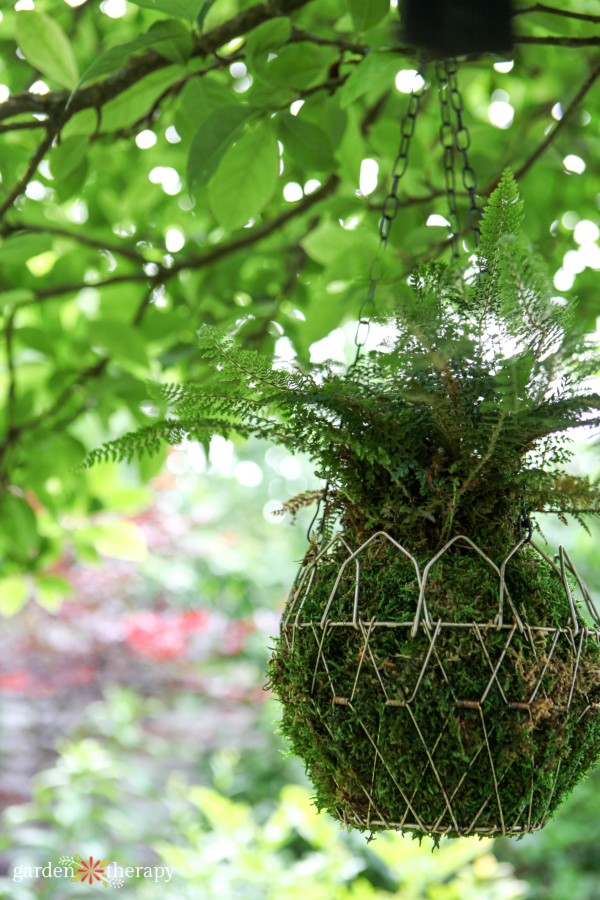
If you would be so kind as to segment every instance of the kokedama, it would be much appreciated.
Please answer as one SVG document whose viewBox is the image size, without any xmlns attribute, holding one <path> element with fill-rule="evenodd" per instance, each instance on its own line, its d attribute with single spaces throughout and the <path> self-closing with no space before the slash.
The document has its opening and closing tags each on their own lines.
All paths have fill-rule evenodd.
<svg viewBox="0 0 600 900">
<path fill-rule="evenodd" d="M 270 681 L 283 706 L 282 730 L 305 763 L 314 785 L 317 805 L 348 825 L 365 830 L 395 828 L 420 834 L 521 834 L 541 827 L 572 788 L 598 760 L 600 748 L 600 621 L 566 553 L 554 562 L 531 542 L 531 512 L 583 517 L 600 514 L 600 487 L 583 476 L 567 474 L 569 429 L 600 424 L 600 396 L 587 387 L 595 366 L 584 340 L 573 329 L 574 304 L 556 296 L 542 263 L 521 232 L 523 209 L 513 177 L 507 172 L 484 210 L 477 258 L 469 273 L 457 277 L 456 267 L 430 263 L 416 271 L 387 323 L 389 341 L 343 374 L 329 363 L 306 370 L 275 365 L 208 329 L 200 336 L 203 355 L 215 363 L 213 384 L 170 385 L 158 391 L 171 410 L 166 417 L 93 453 L 90 458 L 128 458 L 154 451 L 161 442 L 228 434 L 256 435 L 310 455 L 328 486 L 320 539 L 310 547 L 287 606 L 270 667 Z M 578 585 L 596 621 L 592 630 L 574 597 Z M 292 512 L 317 497 L 310 491 L 287 504 Z"/>
</svg>

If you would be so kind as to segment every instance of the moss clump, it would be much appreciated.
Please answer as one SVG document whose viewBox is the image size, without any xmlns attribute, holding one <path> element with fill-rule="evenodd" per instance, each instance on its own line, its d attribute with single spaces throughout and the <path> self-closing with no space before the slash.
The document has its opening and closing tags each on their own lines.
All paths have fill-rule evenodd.
<svg viewBox="0 0 600 900">
<path fill-rule="evenodd" d="M 530 546 L 522 548 L 506 567 L 506 584 L 513 605 L 524 626 L 521 631 L 508 601 L 501 629 L 493 623 L 499 606 L 499 576 L 482 557 L 456 543 L 430 570 L 425 594 L 431 625 L 422 620 L 415 637 L 410 632 L 420 594 L 414 566 L 383 538 L 376 538 L 360 555 L 359 589 L 356 595 L 356 561 L 345 567 L 330 605 L 330 596 L 347 551 L 338 543 L 332 554 L 309 564 L 310 573 L 290 598 L 271 665 L 271 683 L 283 706 L 282 730 L 304 762 L 315 788 L 317 806 L 352 827 L 373 831 L 390 828 L 422 834 L 519 834 L 542 827 L 563 799 L 597 759 L 600 746 L 600 646 L 598 634 L 584 629 L 575 635 L 567 594 L 559 576 Z M 354 598 L 358 597 L 358 617 L 353 627 Z"/>
</svg>

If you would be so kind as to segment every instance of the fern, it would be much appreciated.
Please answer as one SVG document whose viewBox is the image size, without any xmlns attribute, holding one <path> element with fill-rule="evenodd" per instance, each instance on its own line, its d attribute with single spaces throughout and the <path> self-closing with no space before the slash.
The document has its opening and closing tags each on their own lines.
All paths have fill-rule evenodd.
<svg viewBox="0 0 600 900">
<path fill-rule="evenodd" d="M 204 327 L 199 350 L 215 371 L 210 383 L 153 387 L 153 394 L 168 409 L 165 418 L 91 452 L 86 465 L 102 459 L 132 459 L 155 451 L 163 442 L 178 443 L 184 438 L 205 440 L 211 433 L 253 435 L 277 442 L 292 452 L 306 452 L 315 462 L 317 474 L 331 484 L 325 507 L 324 533 L 330 533 L 335 518 L 358 536 L 383 527 L 410 546 L 433 548 L 453 534 L 467 531 L 484 546 L 513 542 L 517 534 L 517 516 L 524 498 L 529 511 L 549 511 L 578 518 L 600 514 L 600 487 L 584 477 L 564 474 L 569 457 L 568 433 L 571 429 L 600 423 L 600 395 L 584 388 L 594 369 L 586 342 L 572 331 L 573 302 L 556 303 L 546 269 L 521 232 L 523 206 L 512 173 L 506 172 L 484 211 L 478 260 L 479 278 L 458 286 L 453 268 L 437 263 L 418 268 L 387 325 L 390 333 L 387 346 L 364 357 L 348 373 L 331 363 L 303 370 L 275 365 L 255 351 L 239 348 L 231 338 Z M 291 512 L 316 496 L 310 493 L 289 502 Z"/>
</svg>

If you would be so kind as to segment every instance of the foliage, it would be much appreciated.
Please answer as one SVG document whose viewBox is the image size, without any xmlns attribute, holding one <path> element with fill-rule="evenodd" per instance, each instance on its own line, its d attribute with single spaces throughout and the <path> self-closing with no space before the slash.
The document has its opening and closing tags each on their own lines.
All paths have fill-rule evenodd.
<svg viewBox="0 0 600 900">
<path fill-rule="evenodd" d="M 243 315 L 239 340 L 269 356 L 281 336 L 290 342 L 304 365 L 313 345 L 359 310 L 367 268 L 376 251 L 377 216 L 397 150 L 407 71 L 415 68 L 414 55 L 398 35 L 397 13 L 378 1 L 366 7 L 351 0 L 260 2 L 179 0 L 69 4 L 61 0 L 36 0 L 34 11 L 3 4 L 0 40 L 0 303 L 5 351 L 0 372 L 0 475 L 2 484 L 0 558 L 6 607 L 42 594 L 43 580 L 72 543 L 70 521 L 106 508 L 106 495 L 93 475 L 75 471 L 87 447 L 149 421 L 145 379 L 202 382 L 210 365 L 197 355 L 195 332 L 204 323 L 229 331 Z M 493 57 L 474 58 L 461 67 L 460 78 L 481 197 L 487 196 L 504 166 L 511 163 L 528 198 L 526 230 L 539 244 L 553 274 L 568 253 L 577 260 L 578 329 L 592 331 L 596 315 L 594 226 L 600 175 L 593 165 L 597 109 L 594 16 L 571 0 L 557 13 L 517 7 L 514 70 L 495 70 Z M 447 229 L 425 226 L 431 213 L 445 214 L 435 91 L 430 90 L 416 129 L 388 255 L 389 271 L 380 293 L 383 310 L 416 261 L 448 248 Z M 371 194 L 356 194 L 363 159 L 379 162 L 378 188 Z M 511 104 L 515 122 L 505 129 L 489 122 L 491 104 Z M 265 150 L 250 171 L 240 165 L 240 148 L 256 146 L 261 138 Z M 238 228 L 236 205 L 243 194 L 251 221 Z M 562 165 L 573 154 L 588 166 L 582 175 Z M 581 246 L 577 221 L 585 220 L 589 243 Z M 283 148 L 278 170 L 273 167 L 278 140 Z M 289 183 L 301 200 L 285 199 Z M 402 92 L 393 85 L 398 71 L 403 73 Z M 467 199 L 459 190 L 458 204 L 462 212 Z"/>
<path fill-rule="evenodd" d="M 271 363 L 255 351 L 242 349 L 210 329 L 201 342 L 204 357 L 215 366 L 211 385 L 168 385 L 158 392 L 172 413 L 93 452 L 87 461 L 128 459 L 154 452 L 164 439 L 177 444 L 185 438 L 207 439 L 211 433 L 256 435 L 309 455 L 329 485 L 325 523 L 336 513 L 355 547 L 370 533 L 383 528 L 413 550 L 434 549 L 453 535 L 465 532 L 500 557 L 517 540 L 520 497 L 530 510 L 582 515 L 600 513 L 600 490 L 585 476 L 567 475 L 564 465 L 569 456 L 561 436 L 571 428 L 600 423 L 600 396 L 586 388 L 586 380 L 594 371 L 585 343 L 569 331 L 574 305 L 554 296 L 543 266 L 520 231 L 523 211 L 512 174 L 506 173 L 487 205 L 482 219 L 480 248 L 470 278 L 458 279 L 454 268 L 438 263 L 422 266 L 411 278 L 412 294 L 402 294 L 386 324 L 391 335 L 385 348 L 359 360 L 344 374 L 328 364 L 304 370 Z"/>
<path fill-rule="evenodd" d="M 338 828 L 330 821 L 315 814 L 308 791 L 298 786 L 288 786 L 282 791 L 275 810 L 266 821 L 260 822 L 249 806 L 228 801 L 208 790 L 181 785 L 178 793 L 185 796 L 185 806 L 180 799 L 177 816 L 184 842 L 176 846 L 163 842 L 156 844 L 163 864 L 174 866 L 185 881 L 176 897 L 193 898 L 199 891 L 214 893 L 220 891 L 229 897 L 271 900 L 283 896 L 299 900 L 308 892 L 319 900 L 383 900 L 394 897 L 445 900 L 479 898 L 522 897 L 524 886 L 503 871 L 480 843 L 473 839 L 462 844 L 444 841 L 439 853 L 432 855 L 429 847 L 386 834 L 368 846 L 348 839 L 341 840 Z"/>
<path fill-rule="evenodd" d="M 429 847 L 386 835 L 370 846 L 340 835 L 335 824 L 316 814 L 307 789 L 294 784 L 285 787 L 267 813 L 240 800 L 232 799 L 207 786 L 191 785 L 175 774 L 168 781 L 165 797 L 170 817 L 165 822 L 164 807 L 159 821 L 148 821 L 148 836 L 155 854 L 145 863 L 172 870 L 171 880 L 160 882 L 160 893 L 167 898 L 197 897 L 199 893 L 265 900 L 282 896 L 295 897 L 309 889 L 314 896 L 339 900 L 383 900 L 387 897 L 415 898 L 430 897 L 435 900 L 522 898 L 525 886 L 513 877 L 511 868 L 501 864 L 475 839 L 462 843 L 444 842 L 434 858 Z M 57 812 L 68 813 L 69 823 L 54 819 L 54 810 L 38 794 L 32 811 L 37 819 L 52 823 L 53 827 L 30 852 L 14 851 L 7 877 L 0 879 L 0 896 L 18 900 L 64 898 L 64 884 L 58 879 L 12 881 L 14 866 L 33 866 L 50 858 L 56 862 L 68 847 L 84 845 L 97 855 L 103 851 L 122 867 L 140 860 L 139 849 L 131 840 L 124 815 L 117 808 L 116 790 L 109 787 L 119 769 L 123 781 L 123 763 L 95 742 L 89 740 L 63 748 L 63 763 L 43 774 L 47 795 L 55 794 L 53 805 Z M 103 813 L 86 814 L 74 804 L 65 805 L 66 798 L 81 797 L 81 780 L 84 770 L 90 798 L 100 799 Z M 140 877 L 134 882 L 137 897 L 156 895 L 157 883 Z M 15 810 L 5 824 L 15 834 L 15 822 L 26 818 Z M 139 788 L 152 809 L 158 810 L 156 799 L 148 794 L 146 785 Z M 107 835 L 116 832 L 119 844 L 112 844 Z"/>
<path fill-rule="evenodd" d="M 309 860 L 326 867 L 328 861 L 297 838 L 297 809 L 302 806 L 307 841 L 316 828 L 327 828 L 329 858 L 350 860 L 380 892 L 402 883 L 395 895 L 423 896 L 422 880 L 429 878 L 429 894 L 448 890 L 444 868 L 435 884 L 429 874 L 442 858 L 427 843 L 381 837 L 367 845 L 362 837 L 346 835 L 308 809 L 308 794 L 302 801 L 287 790 L 275 806 L 282 785 L 303 782 L 296 758 L 282 756 L 282 739 L 273 733 L 273 704 L 265 703 L 246 738 L 229 696 L 245 684 L 255 684 L 264 665 L 266 639 L 256 634 L 251 655 L 216 656 L 222 643 L 211 639 L 208 659 L 186 659 L 175 669 L 173 660 L 151 657 L 140 681 L 150 696 L 139 696 L 139 673 L 132 672 L 134 649 L 125 641 L 114 644 L 116 653 L 107 660 L 104 639 L 91 643 L 90 619 L 112 643 L 128 610 L 160 609 L 166 597 L 171 613 L 204 606 L 244 618 L 254 610 L 272 609 L 273 621 L 263 627 L 273 631 L 275 608 L 292 576 L 293 560 L 303 555 L 303 528 L 289 528 L 281 518 L 270 526 L 256 511 L 290 493 L 301 491 L 309 474 L 308 463 L 302 472 L 283 448 L 268 448 L 259 443 L 236 447 L 233 457 L 215 440 L 207 473 L 198 472 L 199 448 L 190 446 L 171 451 L 168 469 L 153 487 L 156 505 L 146 510 L 142 496 L 134 519 L 143 527 L 149 550 L 144 560 L 127 564 L 136 581 L 123 577 L 122 564 L 100 555 L 94 564 L 93 545 L 86 544 L 86 567 L 73 561 L 63 576 L 72 581 L 77 593 L 57 617 L 30 606 L 5 624 L 6 665 L 24 667 L 45 658 L 51 668 L 38 693 L 10 690 L 8 680 L 0 681 L 4 746 L 16 748 L 10 764 L 5 755 L 2 797 L 10 804 L 1 820 L 0 895 L 15 900 L 64 900 L 65 888 L 59 880 L 15 883 L 11 878 L 12 865 L 44 863 L 69 851 L 102 853 L 128 864 L 159 864 L 178 849 L 183 856 L 206 853 L 212 830 L 185 798 L 188 784 L 211 787 L 223 796 L 253 807 L 252 818 L 261 826 L 275 810 L 295 823 L 293 860 Z M 505 865 L 497 865 L 491 855 L 506 857 L 502 842 L 442 844 L 449 865 L 457 874 L 453 882 L 454 897 L 497 895 L 504 891 L 561 900 L 564 884 L 581 885 L 581 897 L 592 900 L 598 874 L 597 844 L 598 790 L 593 775 L 561 809 L 554 827 L 516 844 L 518 877 L 533 886 L 515 885 Z M 9 798 L 17 787 L 21 761 L 31 765 L 40 741 L 48 748 L 48 723 L 61 734 L 57 759 L 44 764 L 32 783 L 33 801 L 24 803 Z M 77 674 L 79 658 L 102 672 L 104 700 L 85 706 L 90 687 L 67 688 L 65 675 Z M 263 483 L 250 489 L 239 484 L 234 474 L 251 460 L 263 468 Z M 115 510 L 132 486 L 122 485 L 118 493 L 101 465 L 91 475 L 104 478 Z M 208 727 L 223 737 L 223 748 L 216 751 L 198 739 L 197 729 Z M 582 533 L 577 562 L 596 553 L 596 545 Z M 35 635 L 31 658 L 11 649 L 23 646 L 25 627 Z M 190 688 L 197 677 L 215 686 L 216 699 Z M 85 719 L 74 731 L 65 725 L 65 708 Z M 180 897 L 186 888 L 183 877 L 173 888 L 163 884 L 158 890 Z M 198 840 L 205 849 L 190 851 L 192 826 L 200 821 Z M 284 866 L 275 850 L 269 856 L 270 875 Z M 460 853 L 478 855 L 465 871 Z M 150 849 L 159 842 L 167 846 L 160 858 Z M 134 887 L 156 895 L 155 883 Z M 165 785 L 171 772 L 171 789 L 167 803 Z M 542 846 L 551 840 L 551 861 Z M 18 713 L 19 729 L 8 713 Z M 371 852 L 386 860 L 387 871 Z M 476 878 L 476 888 L 464 886 Z M 253 529 L 245 527 L 253 515 Z M 313 877 L 304 869 L 302 879 Z"/>
<path fill-rule="evenodd" d="M 598 877 L 598 857 L 592 847 L 597 846 L 599 836 L 598 802 L 600 778 L 599 769 L 574 794 L 568 803 L 558 812 L 552 828 L 508 846 L 508 842 L 497 842 L 495 852 L 500 859 L 510 860 L 516 865 L 519 876 L 525 879 L 529 886 L 527 896 L 533 900 L 553 900 L 572 895 L 585 900 L 593 900 L 597 893 Z"/>
</svg>

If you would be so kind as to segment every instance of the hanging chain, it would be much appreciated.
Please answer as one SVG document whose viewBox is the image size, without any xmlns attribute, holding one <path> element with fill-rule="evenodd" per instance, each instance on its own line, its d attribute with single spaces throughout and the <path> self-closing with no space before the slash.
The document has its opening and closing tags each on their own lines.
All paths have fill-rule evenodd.
<svg viewBox="0 0 600 900">
<path fill-rule="evenodd" d="M 475 170 L 471 166 L 468 153 L 471 145 L 470 133 L 463 119 L 464 103 L 458 84 L 458 63 L 454 58 L 436 62 L 436 73 L 439 89 L 439 96 L 442 115 L 442 123 L 440 127 L 440 140 L 443 148 L 445 181 L 449 218 L 452 235 L 453 256 L 456 260 L 459 255 L 459 246 L 460 224 L 456 201 L 455 155 L 459 154 L 462 159 L 461 181 L 469 199 L 469 207 L 467 211 L 467 223 L 476 248 L 480 237 L 479 220 L 479 208 L 477 203 Z"/>
<path fill-rule="evenodd" d="M 468 224 L 476 246 L 479 240 L 478 208 L 476 194 L 476 177 L 469 160 L 470 135 L 463 119 L 464 104 L 458 85 L 456 60 L 450 59 L 436 62 L 435 66 L 441 111 L 441 122 L 439 133 L 443 156 L 445 187 L 452 238 L 452 256 L 457 261 L 459 256 L 460 223 L 456 198 L 456 177 L 455 168 L 456 156 L 460 155 L 462 159 L 461 180 L 470 202 L 467 214 Z M 354 341 L 356 348 L 355 358 L 348 368 L 347 375 L 357 366 L 368 339 L 375 303 L 376 290 L 383 275 L 382 261 L 400 205 L 398 194 L 399 185 L 408 167 L 410 147 L 425 88 L 425 81 L 421 69 L 415 75 L 419 80 L 410 95 L 407 110 L 402 120 L 400 147 L 392 167 L 392 181 L 390 189 L 383 202 L 379 222 L 380 248 L 369 269 L 369 287 L 360 309 Z M 318 532 L 323 535 L 327 514 L 327 499 L 330 487 L 327 481 L 307 533 L 308 541 L 314 541 L 313 528 L 320 514 L 322 503 L 325 505 Z"/>
<path fill-rule="evenodd" d="M 446 61 L 436 61 L 435 68 L 441 112 L 441 122 L 439 130 L 439 137 L 443 155 L 443 164 L 446 196 L 448 208 L 448 221 L 450 225 L 452 244 L 452 255 L 455 261 L 459 259 L 459 242 L 460 224 L 456 199 L 455 152 L 455 130 L 452 120 L 452 111 L 449 98 L 449 75 Z"/>
<path fill-rule="evenodd" d="M 355 358 L 348 368 L 347 373 L 351 372 L 357 365 L 368 338 L 375 305 L 375 293 L 383 275 L 382 258 L 390 237 L 393 223 L 398 213 L 400 205 L 398 190 L 400 182 L 408 167 L 410 146 L 425 87 L 425 80 L 420 70 L 415 75 L 416 84 L 409 97 L 407 110 L 402 119 L 400 145 L 392 167 L 392 180 L 390 189 L 382 204 L 379 222 L 379 235 L 380 241 L 379 252 L 372 262 L 369 271 L 369 286 L 359 311 L 358 322 L 354 340 L 356 351 Z M 330 486 L 327 481 L 312 520 L 307 530 L 307 537 L 310 543 L 313 539 L 313 528 L 319 517 L 322 504 L 325 505 L 318 532 L 323 535 L 327 514 L 327 498 Z"/>
<path fill-rule="evenodd" d="M 390 189 L 383 202 L 379 222 L 380 247 L 378 255 L 372 261 L 369 272 L 369 286 L 359 312 L 358 322 L 354 340 L 356 351 L 355 359 L 347 370 L 349 374 L 356 366 L 369 335 L 371 320 L 374 310 L 374 300 L 376 291 L 383 274 L 382 259 L 390 237 L 393 224 L 400 207 L 398 192 L 399 185 L 408 167 L 410 146 L 425 87 L 425 80 L 420 71 L 415 73 L 415 80 L 418 80 L 409 97 L 408 108 L 402 120 L 400 145 L 392 167 L 392 180 Z"/>
<path fill-rule="evenodd" d="M 477 202 L 477 188 L 475 171 L 471 165 L 468 154 L 471 144 L 470 134 L 463 120 L 464 102 L 458 86 L 458 63 L 454 58 L 446 61 L 450 91 L 450 102 L 455 113 L 456 121 L 455 143 L 457 151 L 461 154 L 463 163 L 461 175 L 464 188 L 469 196 L 469 207 L 467 211 L 467 217 L 468 225 L 476 247 L 479 242 L 480 231 L 479 226 L 479 208 Z"/>
</svg>

